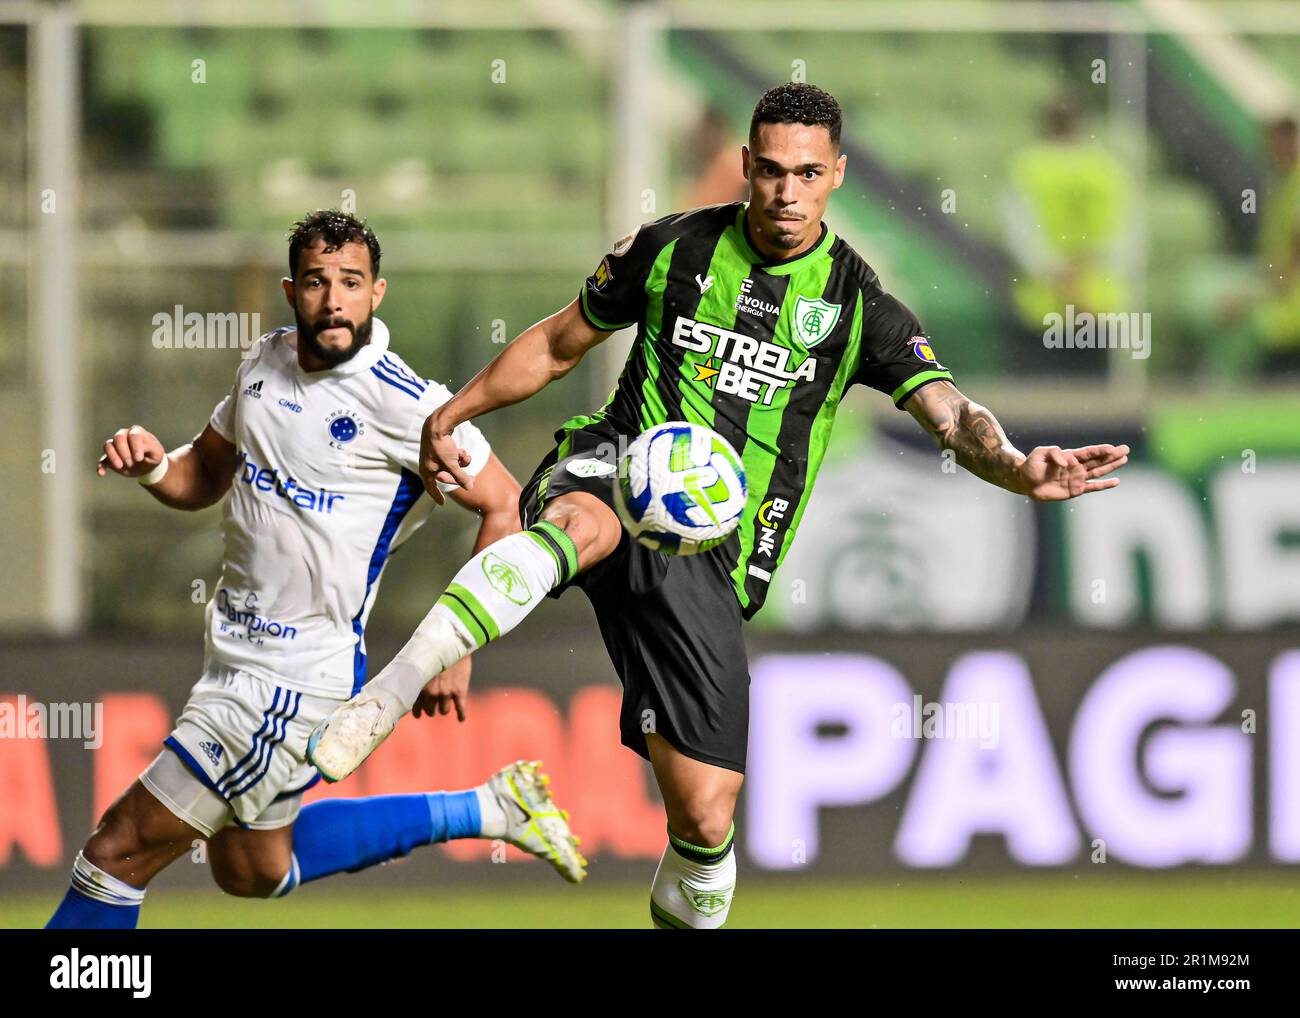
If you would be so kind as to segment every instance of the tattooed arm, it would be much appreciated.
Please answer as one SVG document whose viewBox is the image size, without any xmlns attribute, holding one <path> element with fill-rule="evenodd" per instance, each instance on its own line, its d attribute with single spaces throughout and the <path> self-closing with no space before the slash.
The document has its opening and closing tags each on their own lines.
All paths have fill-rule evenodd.
<svg viewBox="0 0 1300 1018">
<path fill-rule="evenodd" d="M 1041 501 L 1062 500 L 1117 486 L 1119 478 L 1096 480 L 1126 464 L 1129 446 L 1098 445 L 1073 449 L 1050 446 L 1037 447 L 1027 455 L 1016 450 L 991 412 L 963 395 L 950 381 L 940 380 L 921 386 L 906 400 L 905 407 L 944 449 L 953 450 L 960 465 L 989 483 Z"/>
</svg>

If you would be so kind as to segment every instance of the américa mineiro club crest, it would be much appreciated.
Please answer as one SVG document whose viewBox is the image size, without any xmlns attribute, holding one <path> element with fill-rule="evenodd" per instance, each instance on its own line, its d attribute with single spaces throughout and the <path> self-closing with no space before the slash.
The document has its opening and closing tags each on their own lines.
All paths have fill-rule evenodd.
<svg viewBox="0 0 1300 1018">
<path fill-rule="evenodd" d="M 806 347 L 812 347 L 821 342 L 833 329 L 839 318 L 841 306 L 827 302 L 818 298 L 810 298 L 799 296 L 795 305 L 792 318 L 796 334 Z"/>
</svg>

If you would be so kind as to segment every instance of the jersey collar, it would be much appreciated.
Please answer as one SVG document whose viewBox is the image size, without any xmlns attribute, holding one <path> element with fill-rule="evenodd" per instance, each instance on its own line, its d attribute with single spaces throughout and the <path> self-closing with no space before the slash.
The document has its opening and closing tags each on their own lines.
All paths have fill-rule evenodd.
<svg viewBox="0 0 1300 1018">
<path fill-rule="evenodd" d="M 807 251 L 791 259 L 771 261 L 754 248 L 748 238 L 746 218 L 748 203 L 743 201 L 739 208 L 733 230 L 734 237 L 741 252 L 751 264 L 771 275 L 789 275 L 826 254 L 836 238 L 824 221 L 821 225 L 822 234 L 818 242 Z"/>
<path fill-rule="evenodd" d="M 336 367 L 322 371 L 309 373 L 303 372 L 297 360 L 297 331 L 293 331 L 291 347 L 294 351 L 293 361 L 300 374 L 307 378 L 323 378 L 357 374 L 372 367 L 388 352 L 390 335 L 386 325 L 376 317 L 373 321 L 370 341 L 364 348 L 348 361 Z"/>
</svg>

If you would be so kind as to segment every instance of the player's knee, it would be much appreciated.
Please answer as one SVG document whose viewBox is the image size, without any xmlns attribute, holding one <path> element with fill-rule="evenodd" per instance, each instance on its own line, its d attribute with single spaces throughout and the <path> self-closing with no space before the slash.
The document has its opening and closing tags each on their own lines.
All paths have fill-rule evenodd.
<svg viewBox="0 0 1300 1018">
<path fill-rule="evenodd" d="M 222 891 L 233 896 L 249 898 L 269 898 L 283 880 L 284 874 L 271 875 L 264 872 L 246 859 L 210 853 L 209 859 L 211 871 L 215 882 Z"/>
<path fill-rule="evenodd" d="M 107 810 L 83 848 L 84 857 L 95 866 L 108 872 L 115 872 L 122 863 L 134 856 L 138 856 L 146 848 L 139 824 L 125 804 L 120 800 Z"/>
<path fill-rule="evenodd" d="M 724 842 L 731 828 L 734 809 L 734 797 L 727 793 L 706 791 L 692 795 L 675 804 L 668 812 L 669 825 L 674 835 L 693 844 L 703 847 L 716 847 Z"/>
<path fill-rule="evenodd" d="M 585 567 L 609 555 L 617 548 L 621 533 L 621 527 L 613 511 L 593 496 L 577 497 L 566 495 L 548 504 L 540 517 L 561 528 L 575 544 L 580 564 Z"/>
</svg>

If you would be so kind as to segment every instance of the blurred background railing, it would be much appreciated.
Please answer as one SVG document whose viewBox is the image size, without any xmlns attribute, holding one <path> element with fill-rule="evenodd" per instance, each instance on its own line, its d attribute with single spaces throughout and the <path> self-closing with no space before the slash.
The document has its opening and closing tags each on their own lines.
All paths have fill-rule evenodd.
<svg viewBox="0 0 1300 1018">
<path fill-rule="evenodd" d="M 0 3 L 1 257 L 10 285 L 0 316 L 0 419 L 6 427 L 5 560 L 23 580 L 0 591 L 0 625 L 70 633 L 127 623 L 180 632 L 193 622 L 192 581 L 215 574 L 218 547 L 210 519 L 165 512 L 122 483 L 95 482 L 87 467 L 103 435 L 137 421 L 176 444 L 196 431 L 227 386 L 239 351 L 157 348 L 155 315 L 258 314 L 263 330 L 287 320 L 279 289 L 288 224 L 308 209 L 342 204 L 368 217 L 383 241 L 390 294 L 382 310 L 400 350 L 425 373 L 457 388 L 521 328 L 564 304 L 608 243 L 644 219 L 745 193 L 736 158 L 755 96 L 778 80 L 807 78 L 832 90 L 845 108 L 848 173 L 830 218 L 920 317 L 962 384 L 1001 414 L 1018 441 L 1128 440 L 1138 447 L 1141 510 L 1118 494 L 1099 506 L 995 511 L 996 496 L 945 475 L 909 423 L 865 392 L 850 397 L 836 446 L 847 467 L 823 479 L 812 513 L 846 499 L 859 509 L 848 527 L 809 527 L 785 573 L 816 589 L 773 602 L 769 624 L 868 626 L 912 603 L 911 625 L 979 628 L 1039 616 L 1095 624 L 1162 622 L 1249 624 L 1300 616 L 1291 508 L 1266 520 L 1289 557 L 1268 618 L 1237 610 L 1213 588 L 1237 529 L 1260 526 L 1218 488 L 1295 492 L 1300 433 L 1297 177 L 1293 111 L 1300 64 L 1300 3 L 811 3 L 800 6 L 797 29 L 764 28 L 783 5 L 608 4 L 369 5 L 363 28 L 344 4 L 87 3 Z M 509 465 L 525 477 L 562 418 L 602 399 L 626 349 L 616 342 L 562 384 L 484 424 Z M 441 527 L 395 563 L 377 618 L 401 623 L 419 616 L 431 585 L 463 552 L 466 522 L 452 535 Z M 1045 343 L 1045 321 L 1070 310 L 1125 316 L 1120 349 L 1063 349 Z M 929 605 L 927 576 L 957 555 L 974 575 L 993 569 L 998 605 L 974 584 Z M 1096 547 L 1076 548 L 1082 533 L 1122 541 L 1135 513 L 1148 517 L 1146 531 L 1079 580 Z M 1122 587 L 1110 608 L 1070 585 L 1085 579 Z M 815 563 L 849 556 L 854 582 L 839 585 Z M 949 539 L 940 556 L 923 552 L 927 528 Z M 1172 518 L 1187 551 L 1161 553 Z M 41 176 L 63 172 L 63 195 Z"/>
</svg>

